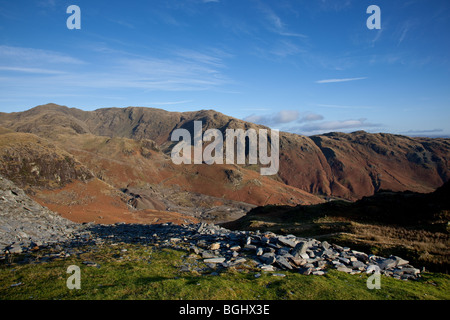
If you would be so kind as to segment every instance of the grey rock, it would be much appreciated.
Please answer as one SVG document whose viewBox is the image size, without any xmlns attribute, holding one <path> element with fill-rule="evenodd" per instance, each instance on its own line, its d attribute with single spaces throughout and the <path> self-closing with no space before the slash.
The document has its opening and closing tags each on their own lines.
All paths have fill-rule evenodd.
<svg viewBox="0 0 450 320">
<path fill-rule="evenodd" d="M 205 251 L 207 250 L 201 252 L 201 254 L 202 258 L 206 259 L 210 258 L 214 258 L 217 256 L 209 251 Z"/>
<path fill-rule="evenodd" d="M 208 263 L 213 264 L 223 263 L 226 259 L 222 257 L 214 257 L 216 258 L 212 258 L 204 259 L 204 263 Z"/>
<path fill-rule="evenodd" d="M 313 268 L 309 267 L 307 268 L 303 268 L 299 270 L 300 273 L 304 275 L 310 275 L 313 270 Z"/>
<path fill-rule="evenodd" d="M 261 262 L 265 264 L 271 265 L 271 264 L 275 263 L 276 259 L 275 254 L 273 253 L 265 253 L 257 258 L 262 261 Z"/>
<path fill-rule="evenodd" d="M 380 263 L 377 265 L 383 270 L 393 268 L 397 266 L 397 261 L 398 260 L 389 258 L 390 259 L 385 259 Z"/>
<path fill-rule="evenodd" d="M 18 254 L 23 252 L 23 250 L 21 246 L 19 245 L 13 245 L 7 249 L 9 253 L 14 254 Z"/>
<path fill-rule="evenodd" d="M 363 262 L 356 260 L 358 261 L 352 261 L 352 263 L 351 263 L 353 268 L 355 269 L 362 270 L 367 267 L 366 266 Z"/>
<path fill-rule="evenodd" d="M 313 271 L 312 274 L 315 275 L 320 275 L 320 276 L 325 274 L 325 272 L 320 270 L 315 270 L 317 271 Z"/>
<path fill-rule="evenodd" d="M 194 245 L 191 245 L 193 246 L 189 246 L 191 247 L 189 248 L 191 252 L 196 253 L 194 254 L 198 254 L 200 253 L 200 249 Z"/>
<path fill-rule="evenodd" d="M 283 245 L 288 246 L 292 248 L 294 248 L 296 246 L 296 242 L 292 238 L 284 237 L 278 237 L 278 241 Z"/>
<path fill-rule="evenodd" d="M 295 257 L 297 257 L 301 255 L 301 254 L 305 254 L 307 249 L 308 249 L 308 243 L 303 241 L 298 242 L 292 251 L 292 255 Z"/>
<path fill-rule="evenodd" d="M 297 266 L 301 266 L 307 263 L 307 260 L 304 259 L 300 257 L 293 257 L 289 259 Z"/>
<path fill-rule="evenodd" d="M 337 270 L 342 272 L 351 273 L 353 270 L 352 269 L 345 266 L 339 266 L 338 265 Z"/>
<path fill-rule="evenodd" d="M 349 264 L 350 263 L 350 259 L 341 257 L 338 257 L 338 260 L 346 264 Z"/>
<path fill-rule="evenodd" d="M 271 265 L 263 265 L 259 267 L 262 271 L 274 271 L 274 267 Z"/>
<path fill-rule="evenodd" d="M 409 261 L 406 260 L 396 256 L 392 256 L 391 258 L 395 259 L 397 263 L 396 265 L 397 267 L 401 266 L 405 266 L 405 265 L 409 264 Z"/>
<path fill-rule="evenodd" d="M 246 250 L 255 251 L 257 250 L 257 246 L 255 245 L 250 244 L 246 244 L 243 249 Z"/>
<path fill-rule="evenodd" d="M 239 258 L 237 259 L 231 263 L 233 264 L 231 265 L 235 265 L 243 263 L 247 261 L 247 259 L 243 258 Z"/>
<path fill-rule="evenodd" d="M 276 264 L 280 266 L 281 268 L 286 269 L 292 270 L 293 268 L 291 264 L 289 263 L 287 259 L 282 256 L 276 256 Z"/>
<path fill-rule="evenodd" d="M 419 269 L 412 267 L 403 267 L 400 269 L 403 273 L 407 273 L 416 275 L 420 273 L 420 269 Z"/>
</svg>

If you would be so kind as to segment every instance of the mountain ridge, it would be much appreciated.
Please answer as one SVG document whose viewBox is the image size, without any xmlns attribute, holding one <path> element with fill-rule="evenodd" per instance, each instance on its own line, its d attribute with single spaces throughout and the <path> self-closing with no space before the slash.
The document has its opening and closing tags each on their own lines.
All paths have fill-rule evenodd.
<svg viewBox="0 0 450 320">
<path fill-rule="evenodd" d="M 403 191 L 430 192 L 450 179 L 450 143 L 448 139 L 438 138 L 412 138 L 407 136 L 383 133 L 368 133 L 361 130 L 350 133 L 332 132 L 320 135 L 304 136 L 280 131 L 280 169 L 277 178 L 285 184 L 313 194 L 347 199 L 353 201 L 375 193 L 378 189 L 390 189 L 394 191 Z M 161 109 L 141 107 L 113 108 L 102 108 L 91 111 L 86 111 L 48 103 L 23 112 L 6 114 L 0 114 L 0 125 L 10 130 L 31 133 L 54 140 L 59 135 L 91 135 L 132 139 L 138 141 L 145 139 L 155 142 L 156 147 L 167 154 L 173 144 L 170 140 L 170 135 L 175 129 L 182 128 L 191 129 L 193 121 L 203 121 L 203 131 L 212 128 L 221 130 L 241 128 L 267 129 L 267 127 L 237 119 L 212 110 L 205 110 L 186 112 L 172 112 Z"/>
</svg>

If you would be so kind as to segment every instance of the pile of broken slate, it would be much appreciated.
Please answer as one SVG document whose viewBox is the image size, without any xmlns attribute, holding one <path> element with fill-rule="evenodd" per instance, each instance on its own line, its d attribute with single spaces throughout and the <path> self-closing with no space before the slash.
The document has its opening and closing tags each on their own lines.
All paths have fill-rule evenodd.
<svg viewBox="0 0 450 320">
<path fill-rule="evenodd" d="M 71 248 L 83 246 L 95 246 L 109 244 L 119 245 L 124 243 L 133 244 L 139 244 L 188 251 L 190 258 L 194 257 L 215 272 L 226 268 L 252 265 L 261 271 L 269 272 L 283 270 L 289 270 L 307 275 L 325 275 L 329 269 L 334 269 L 351 274 L 378 272 L 384 275 L 404 280 L 412 280 L 420 277 L 420 270 L 410 265 L 408 261 L 396 256 L 387 258 L 371 255 L 334 244 L 319 241 L 315 239 L 298 237 L 291 235 L 278 235 L 271 232 L 232 231 L 213 224 L 200 223 L 196 224 L 178 225 L 169 223 L 150 225 L 120 223 L 109 225 L 104 225 L 88 223 L 77 229 L 67 241 L 58 243 L 61 252 L 70 252 Z M 31 249 L 22 247 L 21 253 Z"/>
<path fill-rule="evenodd" d="M 188 244 L 190 251 L 202 257 L 203 261 L 211 267 L 219 267 L 226 268 L 244 263 L 249 259 L 254 260 L 261 271 L 292 270 L 307 275 L 324 275 L 330 268 L 351 274 L 378 272 L 385 275 L 404 280 L 420 278 L 420 270 L 410 265 L 408 261 L 396 256 L 387 258 L 371 255 L 324 241 L 322 242 L 315 239 L 298 237 L 291 235 L 278 235 L 271 232 L 230 231 L 219 226 L 201 223 L 196 225 L 191 225 L 184 227 L 192 232 L 191 237 L 182 237 L 165 239 L 166 243 L 170 243 L 173 248 L 182 243 Z"/>
</svg>

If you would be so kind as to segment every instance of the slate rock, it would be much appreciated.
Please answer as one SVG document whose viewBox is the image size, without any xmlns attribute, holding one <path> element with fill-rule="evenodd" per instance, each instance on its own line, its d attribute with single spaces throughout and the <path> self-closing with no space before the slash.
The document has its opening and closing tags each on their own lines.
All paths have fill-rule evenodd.
<svg viewBox="0 0 450 320">
<path fill-rule="evenodd" d="M 296 246 L 296 242 L 292 238 L 284 237 L 278 237 L 278 240 L 282 245 L 287 246 L 293 248 Z"/>
<path fill-rule="evenodd" d="M 377 265 L 381 268 L 380 269 L 384 270 L 396 267 L 398 262 L 396 259 L 394 259 L 388 258 L 390 259 L 385 259 L 380 263 Z"/>
<path fill-rule="evenodd" d="M 281 268 L 286 269 L 292 270 L 293 268 L 292 266 L 284 256 L 282 256 L 278 255 L 277 257 L 276 255 L 276 261 L 275 261 Z"/>
<path fill-rule="evenodd" d="M 304 275 L 310 275 L 313 270 L 314 269 L 310 267 L 308 268 L 303 268 L 299 270 L 300 273 Z"/>
<path fill-rule="evenodd" d="M 276 262 L 276 258 L 274 253 L 264 253 L 264 254 L 258 257 L 261 261 L 262 263 L 270 265 Z"/>
<path fill-rule="evenodd" d="M 259 267 L 262 271 L 274 271 L 274 267 L 271 265 L 270 265 L 265 264 Z"/>
<path fill-rule="evenodd" d="M 214 264 L 223 263 L 226 259 L 222 257 L 214 257 L 216 258 L 212 258 L 204 259 L 204 263 L 209 264 Z"/>
<path fill-rule="evenodd" d="M 308 243 L 303 241 L 298 242 L 292 251 L 292 255 L 295 257 L 297 257 L 301 255 L 301 254 L 305 254 L 307 249 L 308 249 Z"/>
<path fill-rule="evenodd" d="M 363 262 L 356 260 L 357 261 L 352 261 L 352 266 L 354 269 L 363 270 L 366 266 Z"/>
<path fill-rule="evenodd" d="M 320 244 L 322 244 L 322 247 L 326 250 L 328 250 L 330 248 L 330 244 L 326 241 L 324 241 Z"/>
</svg>

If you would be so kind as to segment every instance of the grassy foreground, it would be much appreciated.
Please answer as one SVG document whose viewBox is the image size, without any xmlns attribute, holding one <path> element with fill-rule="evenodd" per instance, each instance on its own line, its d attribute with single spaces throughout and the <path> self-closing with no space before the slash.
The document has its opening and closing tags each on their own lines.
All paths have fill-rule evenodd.
<svg viewBox="0 0 450 320">
<path fill-rule="evenodd" d="M 200 299 L 205 300 L 276 300 L 280 299 L 307 300 L 391 300 L 431 299 L 448 300 L 450 296 L 450 276 L 436 273 L 425 273 L 419 281 L 404 281 L 381 276 L 381 289 L 369 290 L 366 285 L 367 274 L 351 275 L 331 269 L 325 276 L 304 275 L 292 272 L 263 273 L 257 270 L 251 262 L 222 272 L 206 268 L 202 261 L 184 251 L 156 248 L 151 246 L 122 244 L 118 246 L 104 245 L 97 247 L 85 248 L 67 258 L 57 258 L 48 262 L 30 263 L 20 263 L 22 257 L 16 257 L 14 261 L 3 261 L 0 265 L 0 300 L 51 300 L 55 299 L 68 300 L 111 300 L 140 299 L 175 300 L 179 299 L 192 300 Z M 65 272 L 70 265 L 78 265 L 81 271 L 81 289 L 68 290 L 65 281 L 72 275 Z M 28 258 L 37 260 L 43 256 L 43 252 L 34 252 Z M 92 262 L 90 266 L 86 261 Z"/>
</svg>

